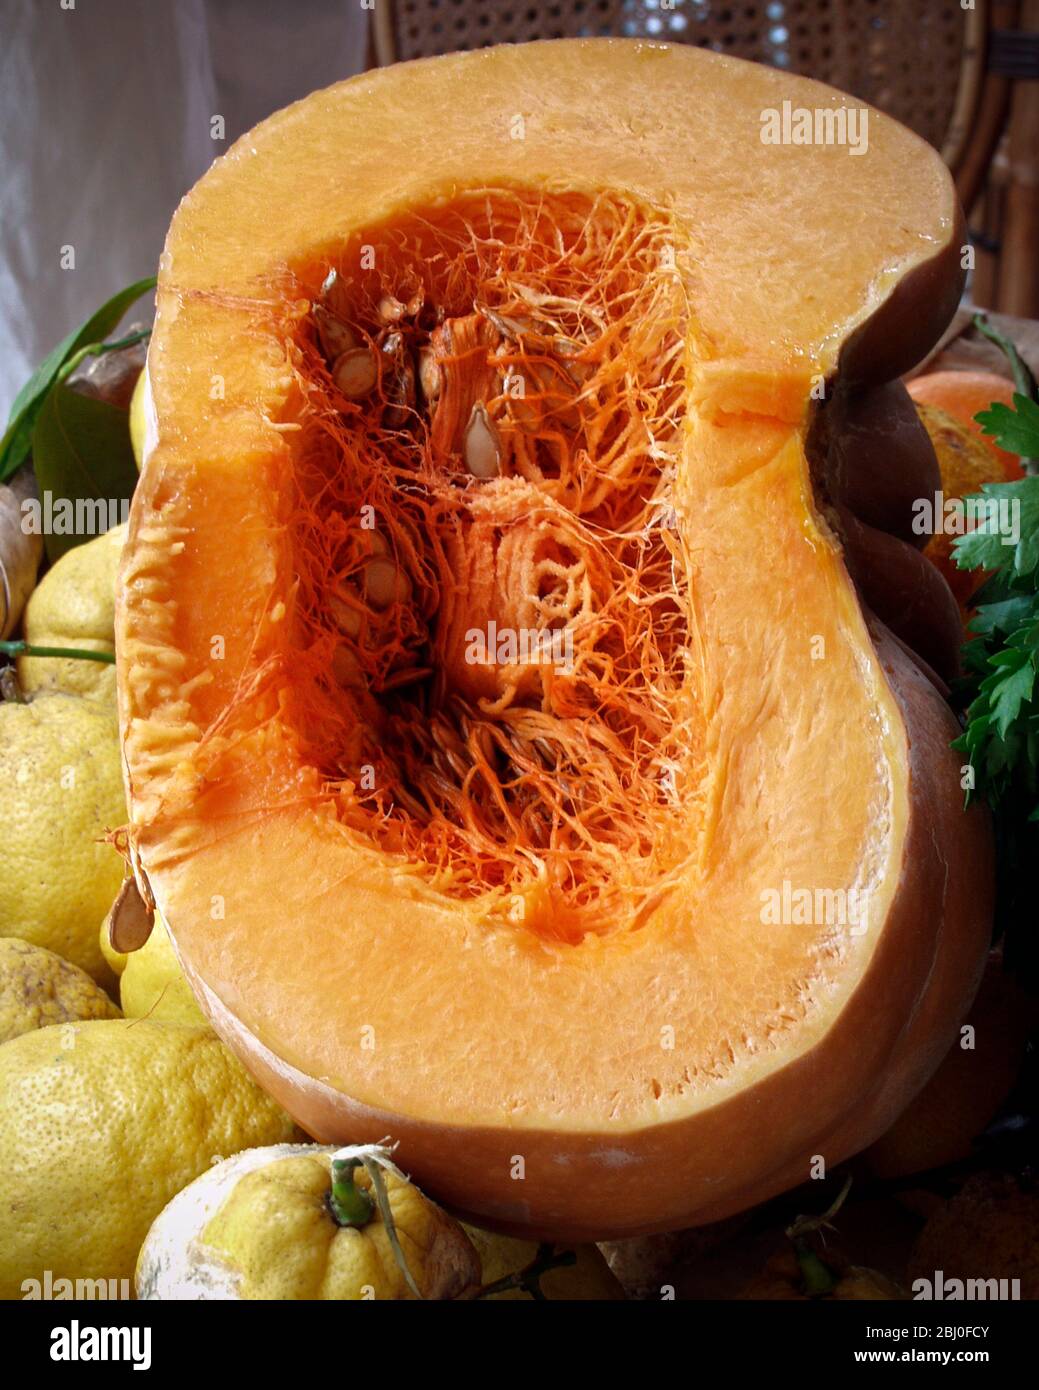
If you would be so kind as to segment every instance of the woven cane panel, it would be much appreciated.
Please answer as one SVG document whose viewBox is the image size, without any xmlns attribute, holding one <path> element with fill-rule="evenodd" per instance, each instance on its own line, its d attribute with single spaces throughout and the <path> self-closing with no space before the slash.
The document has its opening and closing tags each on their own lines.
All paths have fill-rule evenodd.
<svg viewBox="0 0 1039 1390">
<path fill-rule="evenodd" d="M 716 0 L 466 0 L 395 0 L 394 31 L 397 59 L 401 60 L 498 43 L 571 36 L 620 35 L 690 43 L 821 79 L 885 110 L 940 148 L 951 120 L 964 44 L 966 13 L 955 0 L 761 0 L 756 3 L 720 3 Z"/>
</svg>

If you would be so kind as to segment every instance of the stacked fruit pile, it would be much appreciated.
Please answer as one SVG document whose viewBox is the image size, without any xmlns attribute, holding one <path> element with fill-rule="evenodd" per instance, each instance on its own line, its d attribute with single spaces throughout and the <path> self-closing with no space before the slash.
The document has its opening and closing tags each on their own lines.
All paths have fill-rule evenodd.
<svg viewBox="0 0 1039 1390">
<path fill-rule="evenodd" d="M 962 1164 L 1017 1082 L 1035 1010 L 993 954 L 969 1015 L 990 940 L 992 840 L 983 808 L 964 809 L 949 687 L 959 677 L 963 625 L 985 601 L 942 535 L 911 520 L 925 483 L 949 501 L 1021 476 L 1020 452 L 998 451 L 973 418 L 997 401 L 1007 442 L 1039 406 L 998 379 L 898 378 L 936 339 L 960 292 L 959 225 L 949 180 L 930 151 L 878 115 L 875 148 L 855 171 L 746 137 L 773 81 L 698 51 L 570 43 L 454 58 L 334 89 L 268 123 L 185 199 L 169 235 L 146 371 L 143 329 L 104 341 L 142 286 L 116 297 L 49 357 L 18 400 L 0 451 L 5 666 L 0 709 L 0 1297 L 20 1297 L 47 1281 L 131 1280 L 146 1298 L 606 1298 L 689 1289 L 723 1249 L 731 1271 L 710 1292 L 752 1298 L 902 1298 L 902 1279 L 937 1249 L 952 1270 L 946 1203 L 916 1175 Z M 502 90 L 556 116 L 515 143 L 509 175 L 456 111 L 407 200 L 385 178 L 461 64 L 483 120 L 503 119 Z M 102 535 L 32 534 L 18 520 L 90 470 L 135 509 Z M 1032 685 L 1000 694 L 1003 624 L 1032 601 L 1015 589 L 984 622 L 993 667 L 963 738 L 979 750 L 1020 716 Z M 617 93 L 602 133 L 571 117 L 570 64 Z M 1034 1220 L 1034 1195 L 1019 1183 L 980 1183 L 1006 1230 Z M 853 204 L 858 238 L 836 259 L 805 249 L 804 220 L 833 237 Z M 851 1160 L 854 1176 L 822 1202 L 800 1185 Z M 383 132 L 344 169 L 339 131 L 355 126 Z M 896 1256 L 855 1235 L 862 1213 L 895 1231 Z M 1015 1249 L 994 1252 L 986 1276 L 1030 1277 Z M 851 916 L 782 915 L 823 894 Z M 676 141 L 701 153 L 694 175 L 672 167 Z M 493 633 L 536 634 L 495 660 Z M 975 567 L 1008 579 L 980 536 Z M 402 125 L 376 120 L 393 82 Z M 640 151 L 622 178 L 617 153 L 635 131 Z M 791 78 L 806 103 L 833 97 Z"/>
</svg>

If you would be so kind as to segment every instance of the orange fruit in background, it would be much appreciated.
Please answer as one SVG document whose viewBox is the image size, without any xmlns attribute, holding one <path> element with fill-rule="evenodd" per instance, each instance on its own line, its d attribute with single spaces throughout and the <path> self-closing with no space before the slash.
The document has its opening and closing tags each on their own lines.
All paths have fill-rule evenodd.
<svg viewBox="0 0 1039 1390">
<path fill-rule="evenodd" d="M 1005 481 L 1000 465 L 977 432 L 941 407 L 917 402 L 916 409 L 934 448 L 941 474 L 941 491 L 946 502 L 981 492 L 982 484 Z M 923 552 L 941 572 L 963 610 L 968 609 L 971 596 L 986 576 L 986 571 L 958 569 L 952 555 L 955 536 L 938 529 L 928 542 Z"/>
<path fill-rule="evenodd" d="M 1017 456 L 997 446 L 992 439 L 982 434 L 974 416 L 997 402 L 1012 406 L 1015 386 L 1009 379 L 991 372 L 978 371 L 943 370 L 922 375 L 905 384 L 915 403 L 938 408 L 975 432 L 999 462 L 1001 471 L 987 481 L 1011 481 L 1023 477 L 1020 460 Z"/>
</svg>

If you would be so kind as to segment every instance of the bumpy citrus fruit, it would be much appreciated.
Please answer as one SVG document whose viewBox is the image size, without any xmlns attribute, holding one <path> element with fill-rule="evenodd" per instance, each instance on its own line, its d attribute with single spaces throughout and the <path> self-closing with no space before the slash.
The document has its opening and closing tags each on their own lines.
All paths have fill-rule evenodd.
<svg viewBox="0 0 1039 1390">
<path fill-rule="evenodd" d="M 93 1279 L 129 1279 L 148 1228 L 169 1199 L 218 1160 L 246 1148 L 300 1137 L 286 1114 L 257 1087 L 230 1053 L 208 1029 L 144 1020 L 115 1020 L 57 1025 L 25 1034 L 0 1048 L 0 1298 L 19 1298 L 24 1280 L 44 1278 Z"/>
<path fill-rule="evenodd" d="M 152 932 L 144 946 L 130 953 L 120 953 L 112 947 L 109 935 L 109 917 L 103 922 L 100 937 L 101 950 L 109 964 L 120 978 L 120 1000 L 124 1015 L 129 1018 L 143 1017 L 206 1026 L 207 1022 L 183 973 L 165 922 L 160 913 L 156 912 Z"/>
<path fill-rule="evenodd" d="M 43 692 L 27 703 L 0 703 L 0 841 L 5 859 L 0 879 L 0 934 L 21 938 L 48 949 L 80 966 L 102 984 L 114 983 L 99 947 L 96 924 L 115 897 L 123 876 L 122 860 L 102 838 L 127 820 L 115 712 L 103 701 L 57 692 Z"/>
<path fill-rule="evenodd" d="M 146 367 L 139 375 L 132 394 L 129 409 L 129 428 L 132 447 L 137 467 L 141 468 L 143 462 L 146 427 L 145 393 L 147 373 Z"/>
<path fill-rule="evenodd" d="M 357 1226 L 338 1225 L 330 1205 L 332 1147 L 283 1145 L 240 1154 L 211 1170 L 178 1195 L 153 1225 L 142 1248 L 137 1271 L 138 1296 L 153 1299 L 212 1298 L 294 1300 L 408 1299 L 414 1297 L 395 1255 L 378 1205 L 373 1200 L 369 1219 Z M 384 1183 L 402 1257 L 422 1298 L 451 1299 L 479 1282 L 480 1263 L 461 1226 L 400 1174 L 385 1172 Z M 353 1176 L 356 1188 L 375 1198 L 368 1173 L 360 1167 Z"/>
<path fill-rule="evenodd" d="M 108 996 L 87 973 L 50 951 L 17 938 L 0 938 L 0 1043 L 41 1027 L 74 1021 L 117 1018 L 120 1012 Z"/>
<path fill-rule="evenodd" d="M 114 653 L 114 609 L 116 573 L 127 530 L 125 523 L 64 554 L 44 577 L 30 597 L 25 613 L 24 630 L 26 640 L 33 645 L 74 648 Z M 59 690 L 102 697 L 114 703 L 115 679 L 114 666 L 91 660 L 25 656 L 18 659 L 18 678 L 23 691 Z"/>
</svg>

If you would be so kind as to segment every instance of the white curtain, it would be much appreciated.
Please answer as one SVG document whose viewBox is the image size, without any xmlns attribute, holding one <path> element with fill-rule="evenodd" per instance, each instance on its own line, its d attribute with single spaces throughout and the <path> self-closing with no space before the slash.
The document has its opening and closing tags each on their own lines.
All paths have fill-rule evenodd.
<svg viewBox="0 0 1039 1390">
<path fill-rule="evenodd" d="M 212 161 L 261 118 L 311 91 L 364 70 L 369 16 L 358 0 L 0 0 L 0 427 L 16 392 L 45 353 L 110 295 L 132 281 L 154 273 L 169 220 L 178 201 Z M 211 136 L 213 116 L 223 116 L 227 138 L 217 143 Z M 62 247 L 74 247 L 74 269 L 61 269 Z"/>
</svg>

